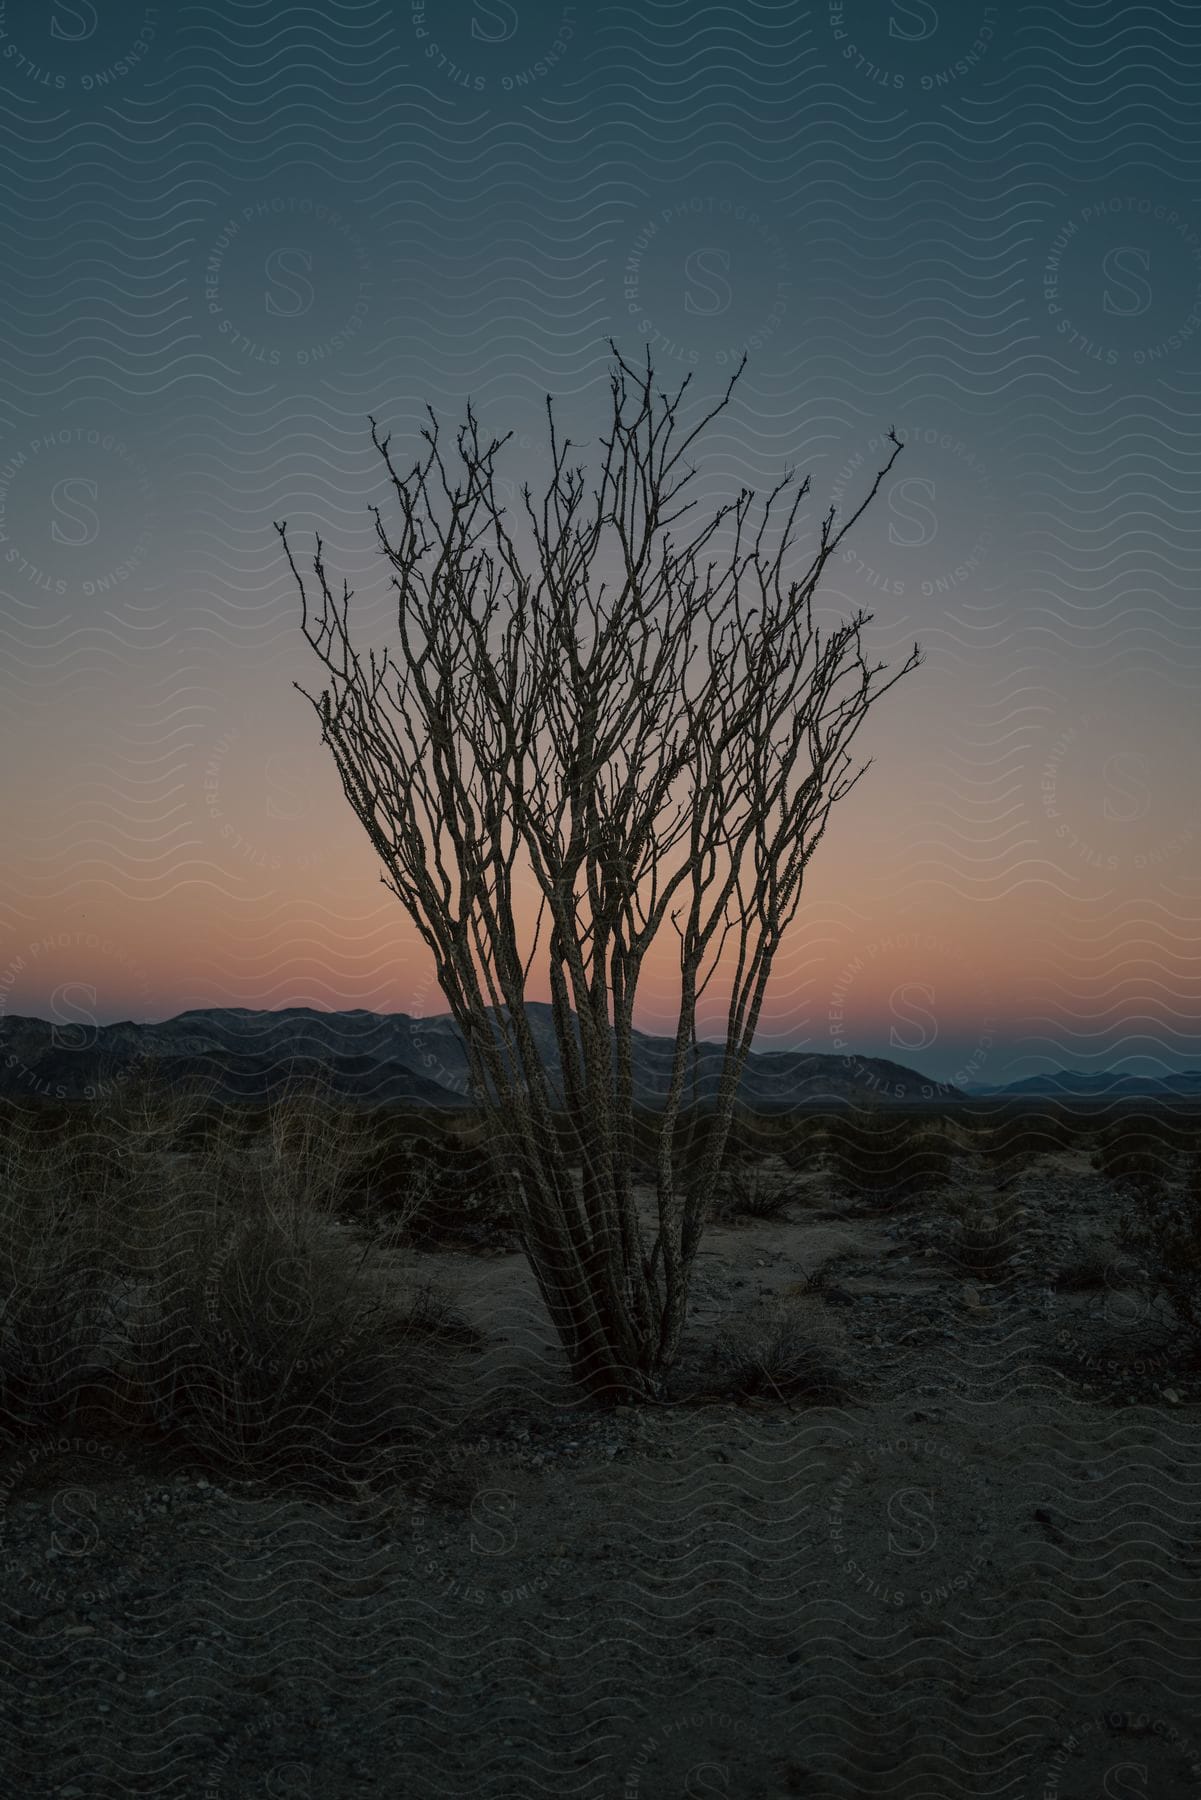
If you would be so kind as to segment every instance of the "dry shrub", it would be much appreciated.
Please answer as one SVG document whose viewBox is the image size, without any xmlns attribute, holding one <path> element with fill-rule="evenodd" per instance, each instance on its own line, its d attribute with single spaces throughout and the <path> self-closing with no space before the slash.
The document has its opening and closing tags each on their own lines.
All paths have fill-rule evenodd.
<svg viewBox="0 0 1201 1800">
<path fill-rule="evenodd" d="M 409 1241 L 427 1249 L 448 1248 L 508 1247 L 516 1227 L 509 1201 L 501 1189 L 489 1155 L 485 1130 L 478 1122 L 452 1118 L 442 1119 L 386 1111 L 357 1118 L 350 1129 L 354 1144 L 353 1170 L 342 1203 L 344 1209 L 373 1222 L 402 1218 Z"/>
<path fill-rule="evenodd" d="M 125 1191 L 131 1179 L 118 1154 L 114 1129 L 99 1117 L 90 1131 L 80 1119 L 44 1121 L 32 1107 L 10 1112 L 0 1146 L 0 1436 L 19 1437 L 71 1421 L 97 1377 L 116 1323 L 114 1293 L 123 1273 L 113 1222 L 128 1213 Z"/>
<path fill-rule="evenodd" d="M 1180 1187 L 1169 1190 L 1164 1184 L 1152 1181 L 1132 1184 L 1132 1205 L 1121 1221 L 1122 1242 L 1141 1260 L 1152 1283 L 1165 1295 L 1182 1324 L 1194 1335 L 1201 1349 L 1201 1152 L 1190 1157 Z"/>
<path fill-rule="evenodd" d="M 1016 1177 L 1040 1158 L 1070 1151 L 1079 1140 L 1086 1123 L 1069 1113 L 1047 1108 L 1024 1113 L 981 1124 L 975 1141 L 987 1169 L 1006 1180 Z"/>
<path fill-rule="evenodd" d="M 728 1383 L 731 1396 L 786 1401 L 805 1400 L 815 1404 L 837 1404 L 851 1399 L 840 1352 L 844 1341 L 841 1331 L 829 1318 L 819 1300 L 802 1299 L 788 1304 L 780 1302 L 765 1310 L 731 1322 L 719 1330 L 714 1348 L 714 1360 Z"/>
<path fill-rule="evenodd" d="M 1094 1155 L 1094 1167 L 1110 1181 L 1143 1187 L 1158 1185 L 1170 1180 L 1175 1170 L 1176 1151 L 1165 1121 L 1133 1115 L 1115 1120 L 1100 1133 Z"/>
<path fill-rule="evenodd" d="M 35 1229 L 5 1199 L 0 1228 L 0 1437 L 16 1439 L 72 1419 L 96 1374 L 111 1325 L 111 1302 L 94 1243 L 76 1221 L 68 1233 L 65 1210 L 45 1213 Z"/>
<path fill-rule="evenodd" d="M 836 1184 L 853 1195 L 869 1210 L 884 1210 L 914 1198 L 930 1196 L 948 1186 L 951 1175 L 951 1149 L 944 1135 L 920 1121 L 867 1112 L 838 1119 L 830 1131 L 830 1152 Z"/>
<path fill-rule="evenodd" d="M 191 1458 L 250 1472 L 307 1479 L 350 1474 L 386 1447 L 415 1446 L 445 1418 L 452 1391 L 451 1352 L 471 1339 L 446 1300 L 415 1284 L 398 1255 L 404 1216 L 377 1242 L 356 1247 L 336 1222 L 351 1167 L 345 1116 L 307 1093 L 274 1104 L 261 1142 L 247 1145 L 237 1122 L 203 1133 L 203 1148 L 184 1154 L 163 1147 L 179 1140 L 180 1120 L 166 1104 L 149 1109 L 141 1099 L 103 1119 L 111 1155 L 81 1166 L 74 1146 L 45 1133 L 8 1134 L 2 1148 L 0 1207 L 0 1379 L 10 1432 L 72 1417 L 103 1379 L 115 1428 L 152 1430 Z M 92 1187 L 99 1166 L 122 1172 Z"/>
<path fill-rule="evenodd" d="M 744 1218 L 764 1221 L 783 1217 L 790 1205 L 803 1197 L 799 1185 L 761 1167 L 748 1168 L 736 1165 L 721 1174 L 712 1210 L 713 1220 L 723 1222 Z"/>
<path fill-rule="evenodd" d="M 806 1174 L 815 1171 L 828 1151 L 832 1132 L 838 1128 L 831 1115 L 809 1114 L 796 1117 L 790 1121 L 790 1128 L 781 1151 L 782 1162 L 790 1171 L 799 1174 Z"/>
<path fill-rule="evenodd" d="M 408 1219 L 401 1209 L 387 1234 L 360 1248 L 335 1228 L 352 1165 L 345 1114 L 307 1099 L 273 1106 L 266 1138 L 254 1155 L 228 1158 L 219 1139 L 197 1172 L 199 1205 L 161 1216 L 152 1281 L 139 1309 L 130 1358 L 143 1402 L 161 1431 L 214 1460 L 298 1477 L 360 1466 L 386 1444 L 419 1443 L 447 1404 L 445 1306 L 436 1314 L 427 1292 L 384 1283 L 373 1265 L 395 1261 Z"/>
</svg>

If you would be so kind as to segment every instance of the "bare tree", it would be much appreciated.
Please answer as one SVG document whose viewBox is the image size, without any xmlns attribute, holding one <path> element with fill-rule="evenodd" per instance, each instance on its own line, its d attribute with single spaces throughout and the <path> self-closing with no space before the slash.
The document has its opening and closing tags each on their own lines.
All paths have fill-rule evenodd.
<svg viewBox="0 0 1201 1800">
<path fill-rule="evenodd" d="M 311 701 L 350 802 L 384 863 L 383 880 L 415 921 L 466 1045 L 474 1094 L 491 1118 L 494 1155 L 510 1180 L 524 1248 L 576 1378 L 595 1397 L 656 1396 L 678 1352 L 694 1260 L 774 958 L 799 903 L 804 872 L 830 814 L 869 765 L 853 768 L 849 747 L 873 702 L 922 659 L 918 646 L 889 678 L 863 655 L 864 611 L 826 631 L 813 624 L 812 600 L 825 567 L 901 452 L 899 439 L 860 507 L 840 524 L 830 508 L 808 565 L 793 579 L 784 572 L 808 484 L 786 474 L 760 507 L 746 488 L 680 537 L 676 526 L 697 504 L 678 497 L 696 471 L 684 458 L 702 430 L 727 405 L 746 358 L 719 401 L 688 430 L 680 417 L 688 377 L 672 396 L 655 390 L 652 366 L 633 370 L 613 345 L 612 417 L 596 486 L 570 461 L 548 397 L 551 476 L 540 499 L 525 485 L 514 522 L 497 494 L 496 457 L 509 438 L 485 439 L 470 405 L 449 458 L 431 410 L 418 461 L 402 476 L 373 418 L 371 435 L 389 473 L 398 515 L 391 529 L 373 506 L 378 543 L 393 572 L 399 649 L 363 653 L 351 644 L 348 585 L 331 586 L 319 537 L 312 567 L 320 602 L 312 607 L 282 524 L 276 524 L 302 599 L 303 629 L 330 681 Z M 679 1014 L 657 1138 L 654 1217 L 645 1221 L 633 1191 L 633 1017 L 640 976 L 654 944 L 674 939 L 680 979 Z M 672 1164 L 701 997 L 720 964 L 731 997 L 712 1131 L 687 1184 Z M 553 1010 L 554 1053 L 534 1029 L 525 988 L 541 944 Z M 577 1181 L 554 1123 L 563 1105 L 573 1125 L 583 1175 Z M 533 875 L 537 921 L 516 884 Z"/>
</svg>

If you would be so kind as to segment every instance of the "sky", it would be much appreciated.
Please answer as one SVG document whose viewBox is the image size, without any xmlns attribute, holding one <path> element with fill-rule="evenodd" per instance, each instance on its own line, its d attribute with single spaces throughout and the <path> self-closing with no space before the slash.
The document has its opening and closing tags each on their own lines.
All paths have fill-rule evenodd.
<svg viewBox="0 0 1201 1800">
<path fill-rule="evenodd" d="M 387 614 L 368 505 L 387 502 L 367 416 L 413 449 L 427 403 L 450 428 L 470 398 L 487 427 L 514 433 L 503 468 L 515 489 L 545 472 L 547 393 L 574 439 L 595 442 L 607 402 L 608 340 L 716 397 L 745 348 L 747 373 L 706 439 L 694 490 L 707 504 L 794 467 L 812 478 L 811 520 L 867 490 L 893 426 L 907 448 L 821 590 L 832 613 L 870 606 L 874 647 L 893 661 L 919 637 L 927 662 L 873 712 L 862 741 L 874 765 L 831 821 L 769 991 L 758 1045 L 890 1056 L 941 1080 L 1004 1081 L 1056 1067 L 1160 1072 L 1201 1065 L 1201 510 L 1201 113 L 1201 15 L 1191 7 L 863 0 L 556 4 L 501 0 L 218 0 L 176 7 L 0 0 L 4 241 L 0 400 L 0 593 L 5 879 L 0 888 L 0 1013 L 104 1022 L 220 1005 L 444 1012 L 427 957 L 348 806 L 297 682 L 316 676 L 272 521 L 286 518 L 299 550 L 320 529 L 330 566 L 355 586 L 365 635 L 386 642 Z M 636 1022 L 653 1031 L 675 1023 L 667 967 L 649 970 Z"/>
</svg>

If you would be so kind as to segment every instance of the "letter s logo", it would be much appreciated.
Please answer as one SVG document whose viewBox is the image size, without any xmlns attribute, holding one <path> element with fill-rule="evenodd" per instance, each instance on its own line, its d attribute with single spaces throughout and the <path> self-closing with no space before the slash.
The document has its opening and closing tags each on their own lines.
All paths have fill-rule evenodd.
<svg viewBox="0 0 1201 1800">
<path fill-rule="evenodd" d="M 1114 1764 L 1106 1771 L 1103 1783 L 1103 1793 L 1107 1800 L 1141 1800 L 1147 1795 L 1148 1766 L 1129 1763 Z"/>
<path fill-rule="evenodd" d="M 925 505 L 919 495 L 933 504 L 936 496 L 935 484 L 929 477 L 907 476 L 894 481 L 889 492 L 889 505 L 892 513 L 910 528 L 906 533 L 901 533 L 893 519 L 889 524 L 889 543 L 907 548 L 921 548 L 933 541 L 937 534 L 937 519 L 930 505 Z"/>
<path fill-rule="evenodd" d="M 78 1050 L 91 1048 L 97 1040 L 98 1028 L 93 1011 L 97 997 L 96 987 L 80 982 L 66 982 L 55 989 L 51 997 L 51 1009 L 57 1022 L 53 1027 L 51 1036 L 54 1046 L 61 1049 Z M 73 1001 L 71 996 L 74 991 L 86 997 L 86 1001 Z M 71 1007 L 76 1006 L 79 1017 L 72 1020 Z"/>
<path fill-rule="evenodd" d="M 1103 309 L 1107 314 L 1123 317 L 1136 317 L 1146 313 L 1152 304 L 1153 292 L 1150 282 L 1145 277 L 1149 272 L 1151 261 L 1150 251 L 1146 248 L 1124 245 L 1110 249 L 1103 259 L 1103 272 L 1109 281 L 1115 283 L 1120 293 L 1128 297 L 1128 303 L 1121 304 L 1107 285 L 1103 295 Z M 1128 266 L 1122 259 L 1128 259 L 1143 272 L 1138 274 L 1135 267 Z"/>
<path fill-rule="evenodd" d="M 307 276 L 312 271 L 313 261 L 311 253 L 304 249 L 284 247 L 270 252 L 264 263 L 266 276 L 285 297 L 281 302 L 269 289 L 264 292 L 265 310 L 270 314 L 282 317 L 298 317 L 310 311 L 315 298 L 315 291 Z"/>
<path fill-rule="evenodd" d="M 99 1540 L 99 1532 L 95 1521 L 96 1495 L 87 1489 L 68 1488 L 56 1495 L 51 1507 L 53 1518 L 73 1535 L 67 1540 L 61 1539 L 57 1532 L 52 1533 L 51 1542 L 58 1554 L 77 1558 L 85 1555 L 95 1548 Z"/>
<path fill-rule="evenodd" d="M 890 1046 L 910 1051 L 921 1050 L 933 1044 L 938 1034 L 937 1020 L 927 1008 L 933 1006 L 935 999 L 934 989 L 926 984 L 906 983 L 894 988 L 890 1000 L 891 1009 L 895 1018 L 914 1027 L 917 1035 L 908 1037 L 901 1034 L 895 1025 L 890 1027 Z M 906 1013 L 906 1004 L 913 1010 Z M 925 1001 L 924 1008 L 919 1002 Z"/>
<path fill-rule="evenodd" d="M 730 1794 L 730 1766 L 708 1763 L 694 1766 L 686 1776 L 684 1791 L 687 1800 L 709 1800 L 713 1797 Z"/>
<path fill-rule="evenodd" d="M 887 1510 L 890 1524 L 907 1530 L 907 1539 L 903 1541 L 890 1529 L 888 1536 L 888 1548 L 894 1554 L 914 1557 L 928 1554 L 938 1542 L 938 1533 L 932 1515 L 933 1493 L 917 1488 L 898 1489 L 889 1499 Z"/>
<path fill-rule="evenodd" d="M 933 36 L 938 29 L 939 19 L 936 7 L 927 0 L 893 0 L 889 21 L 889 37 L 910 42 L 921 42 Z M 909 24 L 912 28 L 907 29 L 898 22 L 898 15 L 907 15 Z"/>
<path fill-rule="evenodd" d="M 1127 1327 L 1140 1321 L 1150 1309 L 1140 1290 L 1142 1277 L 1138 1265 L 1131 1260 L 1120 1258 L 1106 1265 L 1103 1308 L 1106 1318 L 1117 1327 Z"/>
<path fill-rule="evenodd" d="M 286 1256 L 272 1259 L 265 1273 L 267 1291 L 266 1312 L 272 1325 L 294 1331 L 311 1320 L 313 1308 L 309 1286 L 303 1280 L 297 1259 Z"/>
<path fill-rule="evenodd" d="M 733 296 L 727 277 L 732 260 L 728 251 L 714 247 L 706 247 L 690 253 L 685 262 L 685 274 L 690 285 L 685 292 L 685 311 L 702 316 L 716 316 L 729 310 Z"/>
<path fill-rule="evenodd" d="M 97 32 L 99 21 L 96 8 L 91 0 L 77 0 L 75 5 L 66 5 L 63 0 L 56 0 L 50 28 L 52 36 L 63 41 L 80 42 L 92 37 Z M 64 17 L 69 23 L 73 23 L 77 28 L 73 30 L 63 24 Z"/>
<path fill-rule="evenodd" d="M 475 11 L 472 21 L 472 35 L 474 39 L 494 44 L 506 43 L 515 36 L 519 26 L 519 16 L 516 8 L 506 0 L 491 0 L 491 4 L 485 4 L 485 0 L 476 0 Z M 492 20 L 500 29 L 491 32 L 484 30 L 480 23 L 480 15 Z"/>
<path fill-rule="evenodd" d="M 274 1767 L 267 1777 L 266 1790 L 272 1800 L 307 1800 L 312 1793 L 311 1772 L 306 1765 L 295 1762 L 287 1762 Z"/>
<path fill-rule="evenodd" d="M 1152 804 L 1152 791 L 1143 778 L 1150 774 L 1150 760 L 1143 754 L 1120 752 L 1112 755 L 1106 760 L 1103 771 L 1109 790 L 1103 801 L 1103 810 L 1105 818 L 1121 823 L 1132 823 L 1147 816 Z M 1124 804 L 1116 804 L 1112 796 L 1116 790 Z"/>
<path fill-rule="evenodd" d="M 509 1553 L 517 1544 L 517 1532 L 513 1519 L 515 1507 L 515 1495 L 501 1490 L 485 1489 L 476 1494 L 471 1504 L 471 1515 L 473 1522 L 494 1535 L 496 1542 L 488 1543 L 480 1541 L 473 1530 L 470 1540 L 472 1550 L 481 1554 L 500 1555 Z"/>
<path fill-rule="evenodd" d="M 100 532 L 100 518 L 88 501 L 95 502 L 98 497 L 98 484 L 93 480 L 85 478 L 64 478 L 55 483 L 50 496 L 53 510 L 75 528 L 69 532 L 64 530 L 55 518 L 51 521 L 50 536 L 55 543 L 75 548 L 85 547 L 95 542 Z"/>
</svg>

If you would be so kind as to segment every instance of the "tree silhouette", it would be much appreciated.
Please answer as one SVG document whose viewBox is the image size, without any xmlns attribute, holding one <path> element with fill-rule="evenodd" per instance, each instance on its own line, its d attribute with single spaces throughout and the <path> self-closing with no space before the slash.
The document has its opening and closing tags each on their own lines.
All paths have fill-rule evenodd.
<svg viewBox="0 0 1201 1800">
<path fill-rule="evenodd" d="M 864 610 L 824 632 L 813 621 L 813 598 L 827 563 L 875 495 L 902 448 L 899 439 L 860 506 L 840 524 L 830 508 L 803 573 L 784 575 L 808 485 L 787 472 L 761 505 L 747 488 L 678 535 L 697 502 L 679 498 L 696 471 L 684 458 L 702 431 L 729 402 L 746 357 L 719 400 L 688 430 L 680 422 L 688 376 L 673 395 L 656 391 L 651 363 L 635 371 L 614 347 L 611 421 L 595 486 L 569 459 L 548 397 L 551 476 L 537 501 L 526 484 L 516 522 L 498 497 L 495 462 L 508 437 L 485 440 L 470 405 L 448 458 L 432 410 L 418 459 L 403 476 L 371 420 L 397 508 L 392 527 L 371 508 L 396 595 L 398 648 L 364 654 L 351 642 L 349 586 L 334 591 L 319 536 L 312 565 L 314 604 L 281 524 L 276 524 L 302 599 L 303 630 L 329 679 L 312 703 L 347 796 L 434 960 L 437 978 L 465 1040 L 475 1097 L 489 1115 L 495 1165 L 512 1184 L 523 1245 L 576 1379 L 595 1397 L 657 1396 L 679 1349 L 692 1268 L 771 970 L 832 808 L 860 779 L 849 749 L 873 702 L 922 660 L 918 645 L 895 673 L 864 659 Z M 653 945 L 675 939 L 680 1009 L 657 1134 L 653 1212 L 640 1205 L 633 1186 L 633 1015 L 640 978 Z M 685 1181 L 672 1161 L 700 999 L 719 964 L 731 984 L 726 1037 L 708 1141 Z M 525 988 L 540 951 L 553 1007 L 553 1054 L 531 1018 Z M 564 1104 L 578 1151 L 578 1178 L 554 1118 Z M 532 877 L 538 917 L 524 918 L 519 881 Z"/>
</svg>

